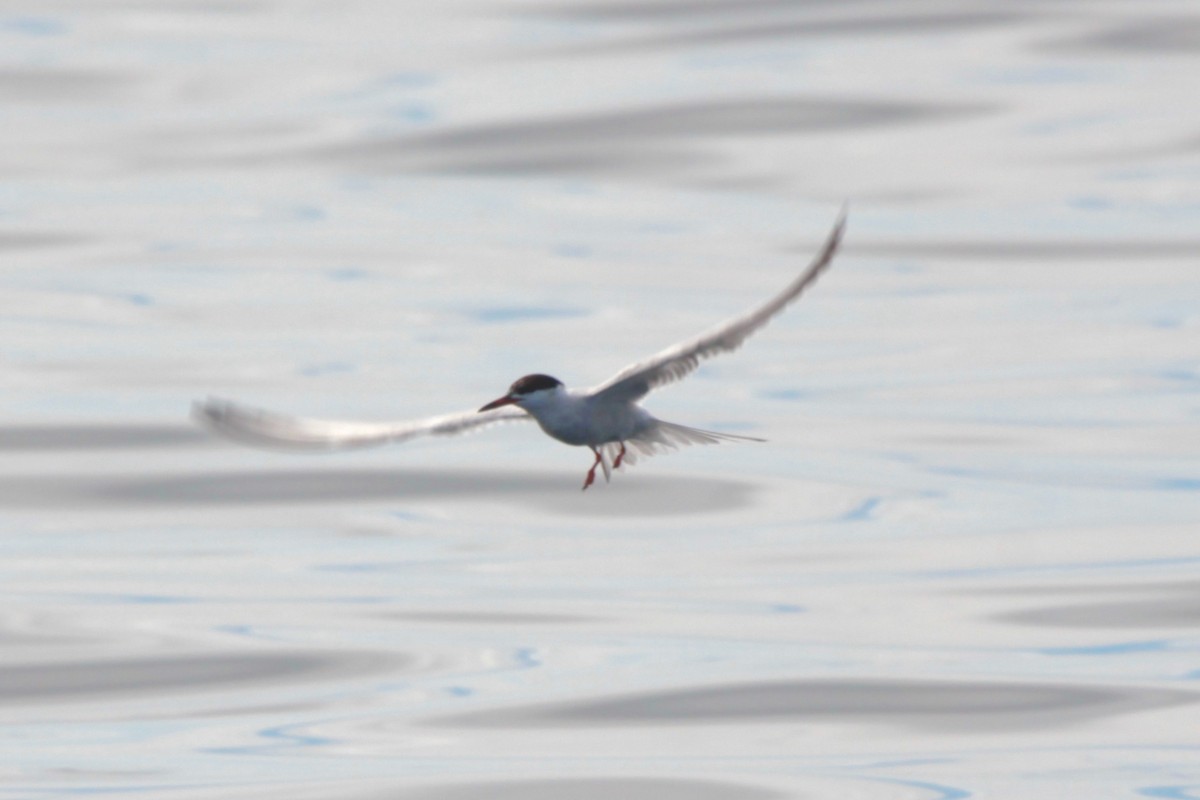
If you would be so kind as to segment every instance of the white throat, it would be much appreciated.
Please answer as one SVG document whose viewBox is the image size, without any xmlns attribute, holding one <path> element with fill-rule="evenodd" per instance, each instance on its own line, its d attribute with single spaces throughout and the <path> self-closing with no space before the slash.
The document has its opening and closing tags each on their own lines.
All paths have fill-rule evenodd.
<svg viewBox="0 0 1200 800">
<path fill-rule="evenodd" d="M 591 437 L 590 425 L 591 417 L 589 400 L 587 396 L 571 392 L 561 385 L 550 389 L 540 390 L 521 397 L 516 403 L 533 416 L 543 430 L 552 437 L 571 444 L 585 444 Z"/>
</svg>

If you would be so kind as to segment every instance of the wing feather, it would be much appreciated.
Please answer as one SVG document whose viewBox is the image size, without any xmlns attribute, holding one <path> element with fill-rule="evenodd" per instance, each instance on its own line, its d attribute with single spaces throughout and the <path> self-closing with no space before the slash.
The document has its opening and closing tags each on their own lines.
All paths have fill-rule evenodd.
<svg viewBox="0 0 1200 800">
<path fill-rule="evenodd" d="M 846 223 L 846 212 L 844 208 L 822 247 L 805 271 L 782 291 L 760 306 L 742 315 L 726 321 L 698 336 L 669 347 L 647 359 L 629 366 L 603 384 L 590 390 L 594 395 L 634 402 L 654 389 L 685 377 L 696 369 L 701 361 L 713 356 L 738 349 L 746 339 L 801 295 L 805 289 L 812 285 L 832 261 L 841 241 Z"/>
<path fill-rule="evenodd" d="M 362 448 L 397 443 L 422 436 L 448 436 L 460 434 L 503 422 L 532 419 L 526 412 L 513 406 L 483 412 L 471 411 L 399 422 L 372 423 L 299 418 L 241 405 L 225 399 L 210 398 L 193 404 L 192 416 L 201 425 L 222 436 L 245 444 L 286 449 L 326 451 Z"/>
</svg>

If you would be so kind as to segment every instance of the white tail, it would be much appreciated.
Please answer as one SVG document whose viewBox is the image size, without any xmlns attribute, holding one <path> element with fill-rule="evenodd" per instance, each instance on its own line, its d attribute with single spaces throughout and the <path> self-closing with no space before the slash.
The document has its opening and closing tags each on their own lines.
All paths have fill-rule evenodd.
<svg viewBox="0 0 1200 800">
<path fill-rule="evenodd" d="M 689 445 L 718 444 L 722 442 L 765 442 L 765 439 L 699 429 L 655 419 L 653 425 L 624 442 L 625 454 L 620 460 L 621 467 L 636 464 L 639 459 L 667 452 Z M 599 446 L 602 469 L 608 482 L 621 449 L 622 442 L 610 442 Z"/>
</svg>

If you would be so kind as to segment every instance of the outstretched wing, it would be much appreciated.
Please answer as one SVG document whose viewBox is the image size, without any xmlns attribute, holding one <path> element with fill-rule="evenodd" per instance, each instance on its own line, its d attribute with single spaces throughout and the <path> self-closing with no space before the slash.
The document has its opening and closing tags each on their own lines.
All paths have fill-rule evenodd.
<svg viewBox="0 0 1200 800">
<path fill-rule="evenodd" d="M 192 416 L 199 424 L 227 438 L 243 443 L 257 446 L 304 450 L 336 450 L 361 448 L 401 442 L 421 436 L 447 436 L 459 434 L 502 422 L 532 419 L 524 410 L 510 406 L 486 412 L 472 411 L 400 422 L 372 423 L 323 420 L 298 418 L 240 405 L 224 399 L 210 398 L 193 404 Z"/>
<path fill-rule="evenodd" d="M 632 402 L 658 387 L 685 377 L 697 368 L 700 361 L 718 354 L 735 350 L 752 334 L 780 312 L 810 286 L 830 264 L 840 244 L 846 223 L 846 212 L 844 208 L 835 225 L 821 249 L 806 270 L 782 291 L 765 303 L 745 314 L 727 321 L 696 337 L 674 345 L 645 360 L 627 367 L 605 383 L 590 390 L 595 395 Z"/>
</svg>

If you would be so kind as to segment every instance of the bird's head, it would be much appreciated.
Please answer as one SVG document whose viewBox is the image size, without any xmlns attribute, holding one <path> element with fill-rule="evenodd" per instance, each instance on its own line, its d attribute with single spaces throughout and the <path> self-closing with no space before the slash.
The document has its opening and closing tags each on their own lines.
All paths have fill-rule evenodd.
<svg viewBox="0 0 1200 800">
<path fill-rule="evenodd" d="M 531 374 L 520 378 L 511 385 L 507 394 L 481 407 L 480 412 L 486 411 L 511 404 L 524 408 L 537 405 L 565 390 L 563 383 L 555 378 L 544 374 Z"/>
</svg>

